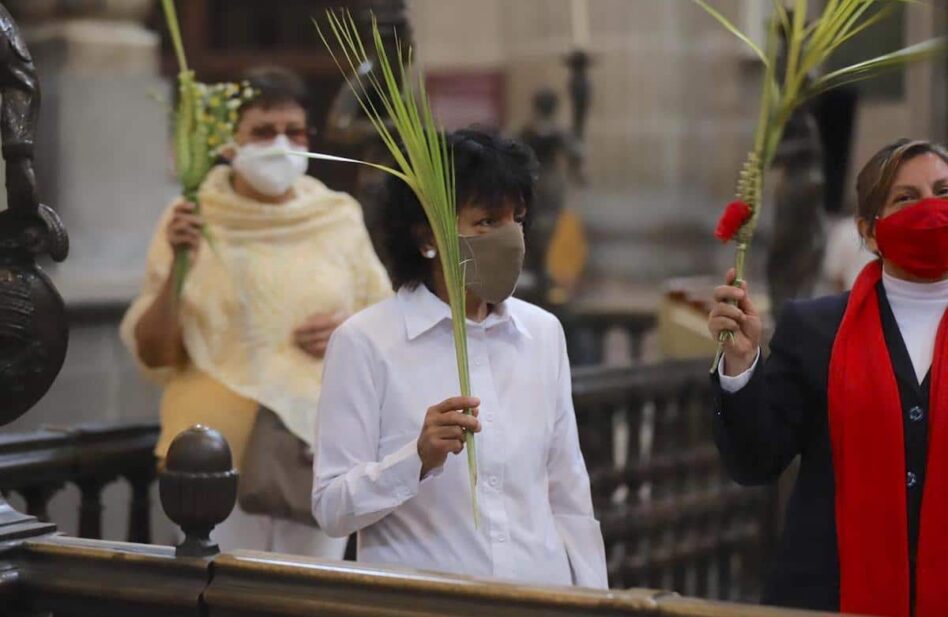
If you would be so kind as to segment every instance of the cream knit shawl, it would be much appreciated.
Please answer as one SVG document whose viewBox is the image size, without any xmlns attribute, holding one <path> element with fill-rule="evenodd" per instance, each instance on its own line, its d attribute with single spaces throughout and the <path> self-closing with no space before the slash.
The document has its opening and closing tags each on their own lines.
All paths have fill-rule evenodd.
<svg viewBox="0 0 948 617">
<path fill-rule="evenodd" d="M 293 342 L 292 332 L 313 314 L 341 311 L 351 314 L 392 294 L 390 282 L 370 243 L 359 204 L 347 194 L 330 190 L 320 182 L 306 175 L 295 186 L 295 198 L 281 205 L 261 204 L 233 192 L 230 167 L 220 166 L 211 171 L 199 194 L 202 213 L 213 240 L 213 248 L 204 243 L 185 282 L 180 312 L 186 350 L 193 365 L 239 394 L 262 404 L 276 412 L 290 430 L 311 445 L 321 384 L 322 362 L 301 351 Z M 122 338 L 138 358 L 134 337 L 135 324 L 157 295 L 170 270 L 172 252 L 165 238 L 165 228 L 171 214 L 171 207 L 163 215 L 151 245 L 143 291 L 130 308 L 122 324 Z M 145 371 L 161 382 L 174 378 L 173 370 Z"/>
</svg>

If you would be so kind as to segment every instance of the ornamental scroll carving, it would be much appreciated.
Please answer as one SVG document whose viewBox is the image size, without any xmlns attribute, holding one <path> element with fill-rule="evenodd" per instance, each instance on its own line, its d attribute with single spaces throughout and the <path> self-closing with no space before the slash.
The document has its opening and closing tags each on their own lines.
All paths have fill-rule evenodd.
<svg viewBox="0 0 948 617">
<path fill-rule="evenodd" d="M 36 258 L 47 255 L 56 261 L 63 261 L 68 253 L 68 235 L 57 213 L 39 201 L 33 164 L 34 138 L 40 103 L 39 86 L 33 61 L 17 25 L 4 6 L 0 6 L 0 135 L 6 172 L 7 210 L 0 212 L 0 402 L 0 426 L 9 423 L 30 409 L 47 391 L 61 368 L 67 348 L 68 332 L 64 303 L 50 280 L 36 264 Z"/>
</svg>

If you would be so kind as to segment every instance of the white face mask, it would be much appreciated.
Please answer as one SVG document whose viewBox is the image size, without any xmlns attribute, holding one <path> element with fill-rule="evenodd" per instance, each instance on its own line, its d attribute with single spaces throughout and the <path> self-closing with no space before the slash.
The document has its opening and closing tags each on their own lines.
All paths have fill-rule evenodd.
<svg viewBox="0 0 948 617">
<path fill-rule="evenodd" d="M 269 197 L 278 197 L 287 193 L 299 178 L 305 174 L 308 166 L 308 160 L 304 157 L 282 152 L 282 150 L 290 150 L 305 151 L 292 143 L 285 135 L 281 134 L 273 142 L 259 143 L 251 143 L 240 147 L 231 164 L 234 170 L 258 192 Z"/>
</svg>

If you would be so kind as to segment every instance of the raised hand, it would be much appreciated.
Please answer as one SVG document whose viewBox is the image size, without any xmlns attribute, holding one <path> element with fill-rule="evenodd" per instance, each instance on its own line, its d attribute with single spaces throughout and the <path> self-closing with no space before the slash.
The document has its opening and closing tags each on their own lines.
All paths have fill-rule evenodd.
<svg viewBox="0 0 948 617">
<path fill-rule="evenodd" d="M 708 327 L 714 339 L 718 341 L 722 331 L 731 331 L 734 337 L 724 337 L 724 366 L 726 375 L 736 376 L 750 368 L 756 359 L 760 343 L 762 328 L 761 319 L 750 298 L 746 282 L 739 287 L 732 286 L 736 272 L 732 268 L 726 275 L 726 284 L 716 288 L 714 292 L 715 305 L 709 314 Z"/>
<path fill-rule="evenodd" d="M 426 414 L 420 436 L 417 443 L 418 452 L 422 462 L 421 478 L 425 477 L 430 471 L 443 465 L 449 453 L 458 454 L 464 449 L 465 431 L 478 432 L 482 429 L 477 418 L 480 400 L 474 397 L 452 397 L 429 408 Z M 467 415 L 462 412 L 471 408 L 473 415 Z"/>
<path fill-rule="evenodd" d="M 203 219 L 197 213 L 196 205 L 189 202 L 183 201 L 174 206 L 172 217 L 166 228 L 166 237 L 173 250 L 186 249 L 194 255 L 198 251 L 202 236 Z"/>
</svg>

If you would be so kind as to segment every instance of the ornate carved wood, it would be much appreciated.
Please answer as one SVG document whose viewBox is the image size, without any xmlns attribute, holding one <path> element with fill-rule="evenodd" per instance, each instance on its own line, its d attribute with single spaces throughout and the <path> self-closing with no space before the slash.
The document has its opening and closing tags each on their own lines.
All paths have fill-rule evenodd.
<svg viewBox="0 0 948 617">
<path fill-rule="evenodd" d="M 68 239 L 65 229 L 55 211 L 39 202 L 33 166 L 33 140 L 40 101 L 38 81 L 31 57 L 17 25 L 4 6 L 0 4 L 0 134 L 6 171 L 7 209 L 0 213 L 0 400 L 0 427 L 24 414 L 46 393 L 61 368 L 66 352 L 68 332 L 63 301 L 49 279 L 36 265 L 35 258 L 45 254 L 60 262 L 68 254 Z M 0 496 L 0 540 L 51 532 L 51 527 L 14 511 Z M 27 496 L 32 508 L 41 513 L 45 508 L 43 495 L 35 492 Z"/>
<path fill-rule="evenodd" d="M 161 502 L 165 512 L 171 520 L 180 526 L 186 538 L 175 550 L 178 557 L 208 557 L 219 553 L 219 547 L 209 537 L 214 527 L 227 519 L 236 504 L 238 476 L 232 465 L 232 457 L 228 443 L 218 431 L 202 426 L 195 426 L 179 434 L 172 442 L 169 448 L 159 482 Z"/>
</svg>

